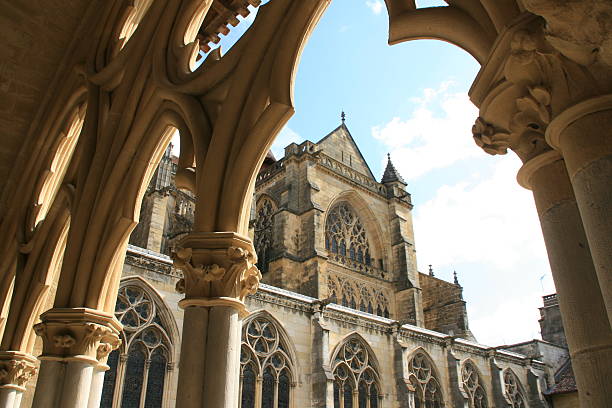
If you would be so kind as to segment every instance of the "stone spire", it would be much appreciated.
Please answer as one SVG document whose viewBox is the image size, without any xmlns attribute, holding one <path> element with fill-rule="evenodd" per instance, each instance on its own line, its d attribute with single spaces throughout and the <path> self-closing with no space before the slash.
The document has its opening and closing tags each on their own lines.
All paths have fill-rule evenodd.
<svg viewBox="0 0 612 408">
<path fill-rule="evenodd" d="M 398 182 L 402 183 L 402 184 L 406 185 L 406 183 L 401 176 L 394 166 L 391 161 L 390 155 L 388 152 L 388 160 L 386 168 L 382 178 L 381 183 Z"/>
<path fill-rule="evenodd" d="M 453 271 L 454 280 L 454 284 L 460 286 L 457 275 L 457 272 L 455 271 Z"/>
</svg>

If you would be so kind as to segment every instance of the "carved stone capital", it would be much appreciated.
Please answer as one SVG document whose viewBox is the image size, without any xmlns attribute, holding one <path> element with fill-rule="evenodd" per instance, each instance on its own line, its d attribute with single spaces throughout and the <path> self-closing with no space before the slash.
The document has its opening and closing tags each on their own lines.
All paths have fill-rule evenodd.
<svg viewBox="0 0 612 408">
<path fill-rule="evenodd" d="M 25 391 L 25 386 L 32 376 L 34 376 L 37 372 L 37 360 L 35 357 L 28 354 L 15 351 L 9 351 L 7 352 L 0 352 L 0 387 L 5 388 L 11 388 L 21 391 Z"/>
<path fill-rule="evenodd" d="M 121 344 L 119 334 L 122 328 L 120 324 L 112 314 L 107 314 L 96 310 L 84 308 L 58 308 L 47 311 L 41 317 L 42 322 L 34 326 L 35 333 L 43 339 L 43 353 L 40 358 L 45 359 L 78 360 L 89 362 L 93 364 L 105 363 L 109 353 Z"/>
<path fill-rule="evenodd" d="M 471 99 L 480 109 L 480 115 L 473 128 L 473 135 L 477 144 L 489 154 L 504 154 L 511 148 L 525 164 L 553 149 L 544 138 L 548 127 L 555 117 L 570 107 L 603 94 L 612 86 L 612 81 L 602 80 L 592 65 L 582 65 L 575 61 L 567 58 L 551 45 L 546 34 L 543 19 L 526 13 L 501 33 L 487 61 L 482 67 L 470 92 Z"/>
<path fill-rule="evenodd" d="M 192 233 L 185 237 L 179 244 L 173 255 L 174 265 L 183 272 L 184 276 L 176 285 L 177 291 L 185 294 L 186 300 L 200 298 L 211 299 L 216 298 L 235 299 L 239 302 L 243 302 L 247 295 L 255 293 L 259 285 L 261 274 L 255 265 L 257 258 L 251 242 L 248 238 L 232 233 Z"/>
</svg>

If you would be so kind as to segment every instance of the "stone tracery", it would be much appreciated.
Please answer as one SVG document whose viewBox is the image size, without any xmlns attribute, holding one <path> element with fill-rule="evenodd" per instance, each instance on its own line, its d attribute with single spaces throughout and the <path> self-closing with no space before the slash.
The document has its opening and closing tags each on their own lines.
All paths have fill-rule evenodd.
<svg viewBox="0 0 612 408">
<path fill-rule="evenodd" d="M 142 287 L 128 283 L 120 288 L 115 311 L 116 316 L 124 326 L 123 336 L 125 343 L 123 347 L 110 353 L 108 360 L 109 370 L 105 376 L 100 408 L 108 408 L 122 406 L 139 406 L 143 403 L 148 407 L 161 407 L 164 399 L 164 391 L 172 360 L 172 345 L 168 331 L 158 310 L 159 306 Z"/>
<path fill-rule="evenodd" d="M 329 275 L 327 281 L 328 296 L 335 299 L 338 304 L 358 310 L 383 317 L 389 318 L 391 314 L 388 296 L 383 289 L 375 286 L 343 278 L 337 275 Z"/>
<path fill-rule="evenodd" d="M 269 319 L 262 314 L 251 319 L 244 325 L 240 361 L 241 395 L 240 408 L 289 408 L 292 400 L 292 391 L 295 382 L 293 364 L 286 344 L 280 333 L 279 328 Z"/>
<path fill-rule="evenodd" d="M 520 382 L 517 377 L 511 369 L 506 369 L 503 376 L 504 382 L 504 387 L 506 398 L 509 401 L 511 408 L 526 408 L 526 399 L 522 391 L 521 387 Z"/>
<path fill-rule="evenodd" d="M 472 362 L 468 360 L 463 365 L 461 372 L 461 381 L 463 390 L 467 396 L 468 402 L 470 408 L 488 408 L 488 403 L 485 390 L 482 384 L 482 381 L 477 369 Z"/>
<path fill-rule="evenodd" d="M 274 221 L 274 214 L 276 210 L 276 207 L 270 198 L 264 197 L 257 203 L 256 218 L 254 221 L 254 228 L 255 232 L 254 239 L 254 245 L 258 258 L 258 267 L 262 273 L 267 272 L 269 263 L 271 260 L 272 241 Z"/>
<path fill-rule="evenodd" d="M 334 381 L 333 385 L 334 401 L 334 408 L 379 408 L 380 397 L 380 384 L 379 375 L 376 368 L 373 363 L 373 357 L 367 347 L 361 339 L 357 337 L 351 337 L 342 345 L 336 354 L 333 363 L 333 369 Z"/>
<path fill-rule="evenodd" d="M 371 266 L 370 250 L 366 230 L 358 216 L 354 212 L 346 202 L 341 202 L 328 213 L 325 232 L 325 243 L 326 249 L 332 253 L 351 260 Z"/>
<path fill-rule="evenodd" d="M 409 376 L 410 383 L 414 389 L 414 396 L 415 408 L 439 408 L 443 407 L 442 391 L 439 380 L 436 376 L 432 361 L 422 352 L 417 352 L 411 359 L 408 364 Z"/>
</svg>

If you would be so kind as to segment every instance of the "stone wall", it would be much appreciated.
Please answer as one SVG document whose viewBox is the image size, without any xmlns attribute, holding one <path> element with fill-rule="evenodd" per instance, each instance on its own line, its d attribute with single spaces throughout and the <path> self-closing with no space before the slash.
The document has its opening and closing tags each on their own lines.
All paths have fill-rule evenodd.
<svg viewBox="0 0 612 408">
<path fill-rule="evenodd" d="M 458 285 L 430 276 L 426 274 L 420 273 L 419 276 L 422 292 L 422 299 L 425 327 L 431 330 L 445 333 L 464 338 L 472 339 L 474 338 L 469 329 L 466 307 L 466 304 L 462 296 L 462 287 Z"/>
</svg>

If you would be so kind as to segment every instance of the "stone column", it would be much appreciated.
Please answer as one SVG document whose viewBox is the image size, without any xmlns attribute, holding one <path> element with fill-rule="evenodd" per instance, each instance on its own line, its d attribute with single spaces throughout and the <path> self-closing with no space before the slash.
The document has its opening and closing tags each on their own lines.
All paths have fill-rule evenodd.
<svg viewBox="0 0 612 408">
<path fill-rule="evenodd" d="M 104 377 L 106 372 L 110 367 L 104 363 L 99 363 L 93 370 L 91 385 L 87 408 L 99 408 L 103 389 L 104 381 Z M 144 372 L 147 373 L 147 371 Z"/>
<path fill-rule="evenodd" d="M 37 371 L 36 364 L 36 358 L 28 354 L 14 351 L 0 352 L 0 408 L 19 408 L 21 400 L 26 384 L 29 380 Z"/>
<path fill-rule="evenodd" d="M 186 296 L 178 305 L 185 310 L 177 398 L 177 406 L 184 408 L 237 408 L 239 398 L 239 366 L 242 320 L 247 314 L 243 301 L 247 295 L 256 291 L 261 275 L 256 266 L 256 257 L 251 241 L 247 238 L 231 232 L 201 233 L 188 234 L 180 243 L 174 257 L 176 267 L 183 271 L 185 277 L 177 283 L 177 290 Z"/>
<path fill-rule="evenodd" d="M 527 162 L 519 172 L 518 179 L 523 186 L 533 191 L 555 285 L 557 289 L 562 316 L 582 406 L 595 407 L 608 407 L 612 401 L 609 391 L 612 387 L 612 336 L 602 295 L 576 201 L 563 160 L 556 151 L 548 151 Z"/>
<path fill-rule="evenodd" d="M 586 100 L 567 109 L 558 115 L 550 124 L 546 133 L 548 143 L 562 153 L 569 174 L 588 241 L 607 312 L 610 324 L 612 324 L 612 94 Z"/>
<path fill-rule="evenodd" d="M 109 353 L 120 345 L 119 334 L 122 327 L 112 314 L 86 308 L 54 308 L 41 315 L 41 323 L 35 325 L 35 332 L 43 339 L 43 353 L 39 358 L 41 362 L 40 372 L 34 398 L 34 407 L 85 408 L 99 402 L 100 394 L 92 397 L 92 384 L 97 383 L 99 379 L 96 372 L 101 363 L 105 361 Z"/>
</svg>

